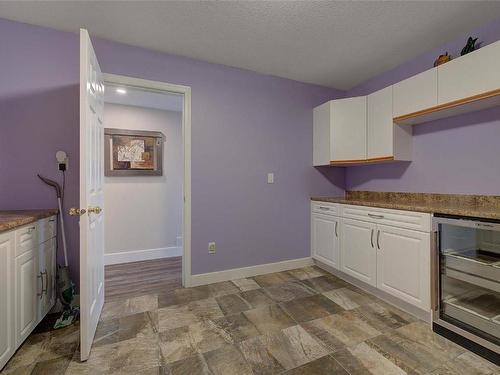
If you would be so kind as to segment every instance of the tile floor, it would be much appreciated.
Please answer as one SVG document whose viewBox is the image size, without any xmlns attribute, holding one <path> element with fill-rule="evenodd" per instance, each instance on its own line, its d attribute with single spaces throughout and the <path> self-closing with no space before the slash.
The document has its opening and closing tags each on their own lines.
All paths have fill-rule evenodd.
<svg viewBox="0 0 500 375">
<path fill-rule="evenodd" d="M 374 375 L 419 374 L 446 375 L 456 374 L 485 375 L 500 374 L 499 368 L 432 332 L 428 325 L 345 282 L 314 267 L 306 268 L 186 289 L 176 289 L 161 293 L 107 300 L 102 313 L 90 359 L 84 363 L 79 362 L 77 327 L 32 335 L 8 364 L 3 374 L 124 374 L 147 375 L 151 374 L 186 375 L 209 374 L 214 375 L 277 374 L 294 375 L 303 374 Z"/>
</svg>

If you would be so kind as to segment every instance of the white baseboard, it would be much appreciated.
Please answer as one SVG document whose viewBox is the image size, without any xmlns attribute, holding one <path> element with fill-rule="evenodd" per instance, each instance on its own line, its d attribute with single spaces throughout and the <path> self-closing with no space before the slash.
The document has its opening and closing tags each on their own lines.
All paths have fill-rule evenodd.
<svg viewBox="0 0 500 375">
<path fill-rule="evenodd" d="M 110 253 L 104 254 L 104 261 L 105 265 L 117 264 L 133 262 L 156 259 L 173 257 L 182 256 L 183 252 L 182 247 L 174 246 L 176 247 L 170 247 L 153 249 L 139 250 Z"/>
<path fill-rule="evenodd" d="M 209 284 L 217 282 L 233 280 L 242 278 L 255 276 L 263 274 L 284 271 L 307 266 L 314 264 L 311 257 L 289 260 L 273 263 L 264 264 L 215 272 L 193 275 L 191 277 L 190 287 Z"/>
</svg>

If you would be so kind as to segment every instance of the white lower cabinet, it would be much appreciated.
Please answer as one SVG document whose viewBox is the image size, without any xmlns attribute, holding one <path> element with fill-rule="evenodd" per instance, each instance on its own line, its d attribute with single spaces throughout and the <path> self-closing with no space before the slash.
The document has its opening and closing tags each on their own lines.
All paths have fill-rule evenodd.
<svg viewBox="0 0 500 375">
<path fill-rule="evenodd" d="M 37 313 L 39 322 L 50 310 L 55 302 L 56 254 L 56 242 L 54 237 L 39 246 L 38 267 L 38 271 L 37 278 L 38 282 L 37 287 Z"/>
<path fill-rule="evenodd" d="M 312 219 L 312 249 L 313 257 L 335 268 L 340 268 L 339 260 L 340 246 L 339 236 L 340 234 L 340 220 L 338 217 L 319 214 L 313 214 Z"/>
<path fill-rule="evenodd" d="M 37 262 L 36 251 L 30 250 L 17 257 L 15 261 L 15 273 L 16 317 L 16 344 L 19 345 L 26 339 L 36 325 L 37 317 L 37 268 Z"/>
<path fill-rule="evenodd" d="M 312 257 L 341 271 L 346 274 L 415 306 L 423 310 L 430 311 L 430 254 L 431 250 L 430 221 L 430 214 L 363 207 L 351 205 L 339 205 L 336 210 L 342 217 L 328 216 L 315 212 L 313 203 L 312 218 Z M 340 229 L 338 238 L 334 236 L 335 222 Z M 363 219 L 353 218 L 358 216 Z"/>
<path fill-rule="evenodd" d="M 23 342 L 54 305 L 56 297 L 56 235 L 55 216 L 0 234 L 0 371 Z M 38 237 L 37 233 L 43 227 L 45 235 Z M 47 228 L 43 222 L 52 223 Z"/>
<path fill-rule="evenodd" d="M 377 287 L 382 290 L 405 301 L 423 309 L 429 309 L 430 305 L 430 233 L 421 232 L 382 225 L 378 225 L 376 237 L 377 255 Z"/>
<path fill-rule="evenodd" d="M 348 219 L 344 218 L 342 228 L 342 252 L 341 256 L 342 262 L 341 270 L 347 274 L 352 276 L 371 285 L 376 286 L 376 250 L 374 246 L 373 238 L 376 227 L 376 224 L 371 223 L 358 220 Z"/>
<path fill-rule="evenodd" d="M 15 305 L 14 294 L 14 282 L 13 278 L 14 272 L 15 237 L 13 232 L 0 234 L 0 369 L 5 365 L 8 360 L 15 352 L 15 328 L 12 323 L 14 319 L 15 314 L 14 303 Z"/>
</svg>

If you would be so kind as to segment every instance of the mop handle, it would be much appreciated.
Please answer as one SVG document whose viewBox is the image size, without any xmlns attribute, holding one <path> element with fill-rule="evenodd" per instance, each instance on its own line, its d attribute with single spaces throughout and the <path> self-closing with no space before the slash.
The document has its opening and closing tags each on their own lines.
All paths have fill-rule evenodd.
<svg viewBox="0 0 500 375">
<path fill-rule="evenodd" d="M 67 248 L 65 232 L 63 215 L 61 198 L 59 197 L 58 196 L 59 215 L 61 224 L 62 240 L 63 244 L 64 260 L 65 266 L 68 267 Z"/>
</svg>

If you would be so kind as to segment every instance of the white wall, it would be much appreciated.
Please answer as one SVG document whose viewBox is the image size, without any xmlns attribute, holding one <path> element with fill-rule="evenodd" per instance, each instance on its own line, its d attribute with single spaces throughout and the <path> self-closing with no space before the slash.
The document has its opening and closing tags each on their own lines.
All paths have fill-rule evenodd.
<svg viewBox="0 0 500 375">
<path fill-rule="evenodd" d="M 182 113 L 147 108 L 105 103 L 104 110 L 105 127 L 139 130 L 160 131 L 165 135 L 162 176 L 118 177 L 105 177 L 105 251 L 107 264 L 150 259 L 167 256 L 181 255 L 178 239 L 182 234 L 182 193 L 183 173 L 182 140 Z"/>
</svg>

